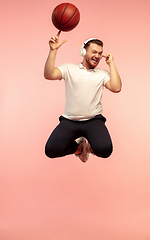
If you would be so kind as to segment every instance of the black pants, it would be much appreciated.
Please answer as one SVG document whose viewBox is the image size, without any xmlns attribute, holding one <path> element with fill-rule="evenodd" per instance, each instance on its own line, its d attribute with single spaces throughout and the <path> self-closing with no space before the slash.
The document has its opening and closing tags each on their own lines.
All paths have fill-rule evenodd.
<svg viewBox="0 0 150 240">
<path fill-rule="evenodd" d="M 76 152 L 78 145 L 75 140 L 76 139 L 81 136 L 86 138 L 91 146 L 95 155 L 99 157 L 106 158 L 110 156 L 112 152 L 112 142 L 108 131 L 105 125 L 106 118 L 104 117 L 101 114 L 89 120 L 83 121 L 74 121 L 67 119 L 62 116 L 59 117 L 60 122 L 59 124 L 54 130 L 50 136 L 46 144 L 45 149 L 45 153 L 48 157 L 52 158 L 61 157 L 66 155 L 73 154 Z"/>
</svg>

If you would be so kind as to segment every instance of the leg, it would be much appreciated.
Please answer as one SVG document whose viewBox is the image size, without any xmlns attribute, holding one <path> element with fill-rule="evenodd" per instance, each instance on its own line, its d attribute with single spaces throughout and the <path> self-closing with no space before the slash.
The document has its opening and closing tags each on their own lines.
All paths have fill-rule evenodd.
<svg viewBox="0 0 150 240">
<path fill-rule="evenodd" d="M 105 125 L 105 123 L 106 119 L 101 115 L 99 115 L 94 118 L 88 121 L 87 120 L 84 126 L 83 124 L 84 132 L 84 136 L 89 142 L 93 151 L 93 153 L 99 157 L 106 158 L 110 156 L 113 150 L 112 143 L 109 133 Z"/>
<path fill-rule="evenodd" d="M 78 145 L 75 140 L 75 139 L 79 137 L 80 134 L 78 128 L 78 123 L 69 120 L 61 116 L 59 125 L 56 127 L 50 136 L 46 144 L 45 149 L 45 153 L 48 157 L 53 158 L 60 157 L 71 154 L 75 153 L 78 147 Z"/>
</svg>

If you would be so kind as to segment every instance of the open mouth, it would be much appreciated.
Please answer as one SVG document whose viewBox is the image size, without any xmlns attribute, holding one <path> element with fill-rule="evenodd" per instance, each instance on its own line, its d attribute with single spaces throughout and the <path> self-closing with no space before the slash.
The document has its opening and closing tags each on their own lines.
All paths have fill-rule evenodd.
<svg viewBox="0 0 150 240">
<path fill-rule="evenodd" d="M 97 63 L 98 63 L 98 60 L 96 59 L 92 59 L 92 62 Z"/>
</svg>

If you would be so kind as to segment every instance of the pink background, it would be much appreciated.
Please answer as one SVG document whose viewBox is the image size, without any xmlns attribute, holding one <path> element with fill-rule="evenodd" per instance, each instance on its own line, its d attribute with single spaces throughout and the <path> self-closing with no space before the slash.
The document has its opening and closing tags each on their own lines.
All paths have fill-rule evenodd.
<svg viewBox="0 0 150 240">
<path fill-rule="evenodd" d="M 96 37 L 104 41 L 104 53 L 112 53 L 123 82 L 123 88 L 121 93 L 115 94 L 105 90 L 103 96 L 103 113 L 107 120 L 107 126 L 111 134 L 114 145 L 114 151 L 111 157 L 105 160 L 92 156 L 85 165 L 73 155 L 53 160 L 47 158 L 44 154 L 44 147 L 49 135 L 58 122 L 58 118 L 63 112 L 65 99 L 64 82 L 54 82 L 46 81 L 43 76 L 43 69 L 49 50 L 48 42 L 51 36 L 55 35 L 57 31 L 51 22 L 51 12 L 61 1 L 35 0 L 20 1 L 16 0 L 6 0 L 1 3 L 0 24 L 1 37 L 0 42 L 0 108 L 0 219 L 0 240 L 7 240 L 97 240 L 150 240 L 150 234 L 150 145 L 150 96 L 149 92 L 150 84 L 150 76 L 149 72 L 150 66 L 150 49 L 149 45 L 150 39 L 149 25 L 150 21 L 150 0 L 128 0 L 124 1 L 116 0 L 101 1 L 97 0 L 89 1 L 74 0 L 73 3 L 80 9 L 81 19 L 79 25 L 71 32 L 61 34 L 60 39 L 68 39 L 58 53 L 56 65 L 66 62 L 80 62 L 81 58 L 78 53 L 81 45 L 87 38 Z M 103 59 L 99 66 L 108 69 Z"/>
</svg>

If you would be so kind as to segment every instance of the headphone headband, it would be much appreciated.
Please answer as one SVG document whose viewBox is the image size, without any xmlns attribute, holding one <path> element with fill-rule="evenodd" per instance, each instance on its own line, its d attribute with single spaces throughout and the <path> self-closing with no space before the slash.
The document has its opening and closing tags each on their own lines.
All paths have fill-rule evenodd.
<svg viewBox="0 0 150 240">
<path fill-rule="evenodd" d="M 91 38 L 89 39 L 84 42 L 84 46 L 89 42 L 93 40 L 96 40 L 96 38 Z"/>
</svg>

